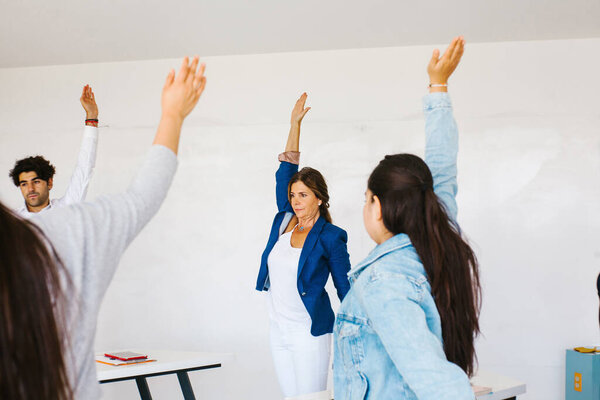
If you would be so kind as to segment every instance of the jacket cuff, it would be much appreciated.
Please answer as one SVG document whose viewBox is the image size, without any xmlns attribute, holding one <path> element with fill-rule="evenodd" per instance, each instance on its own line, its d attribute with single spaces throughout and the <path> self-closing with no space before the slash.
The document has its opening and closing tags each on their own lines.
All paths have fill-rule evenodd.
<svg viewBox="0 0 600 400">
<path fill-rule="evenodd" d="M 299 165 L 300 157 L 300 152 L 294 151 L 289 151 L 279 154 L 278 159 L 281 162 L 288 162 L 294 164 Z"/>
<path fill-rule="evenodd" d="M 438 108 L 452 108 L 452 105 L 449 94 L 446 92 L 438 92 L 434 93 L 431 93 L 424 96 L 423 101 L 423 107 L 424 111 L 427 111 Z"/>
</svg>

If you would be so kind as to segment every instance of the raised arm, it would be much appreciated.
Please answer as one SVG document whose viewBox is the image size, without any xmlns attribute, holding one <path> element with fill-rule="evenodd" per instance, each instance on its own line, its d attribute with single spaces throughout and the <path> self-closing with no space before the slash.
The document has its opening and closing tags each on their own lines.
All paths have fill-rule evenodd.
<svg viewBox="0 0 600 400">
<path fill-rule="evenodd" d="M 308 95 L 304 92 L 295 104 L 291 114 L 290 129 L 284 153 L 279 154 L 280 166 L 276 173 L 276 198 L 278 211 L 283 211 L 294 212 L 289 203 L 288 196 L 288 184 L 291 178 L 298 170 L 299 159 L 300 155 L 299 150 L 299 145 L 300 129 L 303 118 L 310 109 L 310 107 L 305 107 L 305 103 Z"/>
<path fill-rule="evenodd" d="M 110 281 L 122 253 L 141 230 L 157 212 L 166 196 L 176 169 L 177 161 L 176 156 L 183 120 L 195 106 L 205 86 L 204 69 L 203 64 L 196 73 L 199 58 L 195 57 L 190 66 L 186 56 L 178 76 L 172 70 L 168 76 L 162 92 L 162 116 L 153 143 L 142 166 L 127 189 L 119 194 L 98 197 L 95 201 L 80 203 L 74 206 L 61 208 L 52 213 L 46 213 L 40 216 L 40 220 L 54 232 L 87 232 L 76 236 L 75 241 L 64 244 L 74 249 L 85 251 L 83 271 L 75 271 L 75 274 L 89 275 L 93 278 L 82 277 L 81 281 L 93 286 L 97 295 L 102 296 Z M 88 270 L 96 260 L 102 260 L 103 270 Z M 54 235 L 58 238 L 65 237 L 66 233 Z"/>
<path fill-rule="evenodd" d="M 83 136 L 77 163 L 64 196 L 57 201 L 64 204 L 73 204 L 85 200 L 96 159 L 98 135 L 98 108 L 92 88 L 86 84 L 83 88 L 80 102 L 86 113 L 86 118 Z"/>
<path fill-rule="evenodd" d="M 458 142 L 458 129 L 452 113 L 452 105 L 447 90 L 447 81 L 458 65 L 463 54 L 465 41 L 462 37 L 457 37 L 451 43 L 441 57 L 438 49 L 434 50 L 427 69 L 430 81 L 429 89 L 430 94 L 424 97 L 425 127 L 426 137 L 425 160 L 432 172 L 434 183 L 434 191 L 443 202 L 450 217 L 456 221 L 457 211 L 456 197 L 457 189 L 457 164 Z"/>
</svg>

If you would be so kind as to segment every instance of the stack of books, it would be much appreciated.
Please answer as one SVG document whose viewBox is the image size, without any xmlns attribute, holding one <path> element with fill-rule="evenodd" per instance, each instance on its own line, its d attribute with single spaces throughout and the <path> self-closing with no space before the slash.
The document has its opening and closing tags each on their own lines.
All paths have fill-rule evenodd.
<svg viewBox="0 0 600 400">
<path fill-rule="evenodd" d="M 111 352 L 103 354 L 96 355 L 96 362 L 109 365 L 115 366 L 119 366 L 137 364 L 142 363 L 153 362 L 157 360 L 148 358 L 148 355 L 129 351 L 123 351 L 121 352 Z"/>
</svg>

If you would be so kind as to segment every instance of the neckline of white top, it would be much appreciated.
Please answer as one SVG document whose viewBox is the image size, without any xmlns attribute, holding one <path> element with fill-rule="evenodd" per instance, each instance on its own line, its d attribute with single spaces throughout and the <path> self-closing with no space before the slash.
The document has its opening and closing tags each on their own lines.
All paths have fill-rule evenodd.
<svg viewBox="0 0 600 400">
<path fill-rule="evenodd" d="M 286 241 L 291 249 L 298 250 L 302 251 L 302 247 L 298 248 L 299 247 L 294 247 L 291 243 L 291 235 L 294 231 L 298 225 L 297 223 L 292 230 L 288 232 L 283 234 L 282 236 L 289 234 L 290 234 L 289 240 L 286 240 Z"/>
</svg>

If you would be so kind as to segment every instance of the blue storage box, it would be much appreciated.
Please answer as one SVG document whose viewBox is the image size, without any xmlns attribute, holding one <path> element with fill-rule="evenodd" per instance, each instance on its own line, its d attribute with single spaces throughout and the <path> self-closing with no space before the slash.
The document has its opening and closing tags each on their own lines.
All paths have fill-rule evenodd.
<svg viewBox="0 0 600 400">
<path fill-rule="evenodd" d="M 600 400 L 600 353 L 582 353 L 569 349 L 566 353 L 566 373 L 565 396 L 565 400 Z"/>
</svg>

